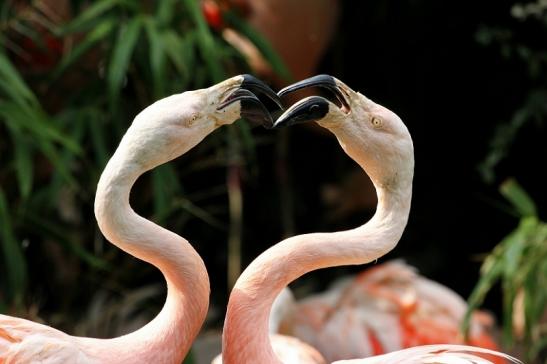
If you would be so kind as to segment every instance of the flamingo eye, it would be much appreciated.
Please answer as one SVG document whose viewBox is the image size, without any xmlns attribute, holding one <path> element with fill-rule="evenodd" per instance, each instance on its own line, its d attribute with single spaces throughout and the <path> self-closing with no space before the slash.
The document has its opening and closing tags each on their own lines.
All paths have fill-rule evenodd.
<svg viewBox="0 0 547 364">
<path fill-rule="evenodd" d="M 192 127 L 197 119 L 199 118 L 199 114 L 197 113 L 193 113 L 190 118 L 187 120 L 186 125 L 188 127 Z"/>
<path fill-rule="evenodd" d="M 383 124 L 383 122 L 381 118 L 374 116 L 371 119 L 371 123 L 374 128 L 381 128 Z"/>
</svg>

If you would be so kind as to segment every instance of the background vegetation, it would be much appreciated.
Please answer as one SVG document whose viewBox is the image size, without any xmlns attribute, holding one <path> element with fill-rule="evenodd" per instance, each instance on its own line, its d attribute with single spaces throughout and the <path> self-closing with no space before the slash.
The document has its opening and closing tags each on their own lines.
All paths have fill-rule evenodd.
<svg viewBox="0 0 547 364">
<path fill-rule="evenodd" d="M 157 295 L 162 289 L 155 271 L 140 264 L 106 243 L 97 228 L 92 211 L 94 192 L 100 173 L 136 113 L 157 99 L 189 89 L 201 88 L 249 70 L 243 57 L 208 26 L 197 1 L 164 1 L 157 3 L 133 1 L 101 0 L 83 8 L 83 2 L 71 2 L 71 13 L 80 14 L 68 22 L 61 22 L 55 12 L 40 1 L 20 5 L 8 2 L 2 6 L 0 69 L 0 115 L 2 134 L 6 136 L 0 144 L 3 168 L 0 172 L 0 209 L 2 240 L 0 311 L 32 316 L 49 311 L 65 312 L 49 321 L 54 325 L 74 327 L 72 317 L 83 309 L 96 310 L 98 323 L 85 319 L 77 333 L 103 336 L 124 328 L 111 327 L 109 314 L 101 316 L 99 308 L 108 310 L 105 299 L 126 297 L 121 306 Z M 188 236 L 199 235 L 198 249 L 216 240 L 218 246 L 210 251 L 215 260 L 225 268 L 226 250 L 222 243 L 227 238 L 237 245 L 240 238 L 241 211 L 237 203 L 243 170 L 255 173 L 255 144 L 271 142 L 250 136 L 250 125 L 242 122 L 213 134 L 183 161 L 162 166 L 140 180 L 135 188 L 132 204 L 155 220 L 177 231 L 188 230 Z M 236 14 L 226 14 L 231 26 L 252 39 L 279 74 L 286 75 L 287 71 L 261 36 L 243 23 Z M 78 290 L 83 285 L 95 288 L 88 290 Z"/>
<path fill-rule="evenodd" d="M 547 80 L 546 63 L 547 4 L 543 1 L 521 2 L 506 0 L 491 3 L 382 0 L 343 4 L 337 35 L 317 71 L 335 75 L 355 89 L 397 111 L 411 129 L 416 149 L 415 195 L 409 225 L 401 243 L 389 257 L 404 257 L 424 274 L 455 289 L 475 305 L 483 304 L 503 320 L 506 343 L 521 343 L 530 358 L 545 358 L 545 282 L 547 274 L 545 216 Z M 244 58 L 207 22 L 197 0 L 146 2 L 127 0 L 100 0 L 87 7 L 85 1 L 70 1 L 70 14 L 78 14 L 68 22 L 39 2 L 4 2 L 0 9 L 0 275 L 0 312 L 31 318 L 78 335 L 111 336 L 134 329 L 154 315 L 162 305 L 164 288 L 158 271 L 129 257 L 106 242 L 96 227 L 92 205 L 98 176 L 135 114 L 156 99 L 183 90 L 205 87 L 236 74 L 251 71 Z M 213 134 L 188 155 L 139 179 L 132 195 L 132 205 L 140 213 L 187 237 L 205 259 L 212 281 L 212 311 L 207 327 L 219 327 L 227 297 L 228 283 L 255 256 L 286 234 L 346 228 L 364 220 L 373 212 L 359 206 L 345 209 L 343 202 L 354 197 L 350 181 L 355 167 L 341 152 L 335 140 L 313 129 L 297 128 L 280 135 L 254 130 L 243 121 Z M 250 38 L 280 76 L 288 80 L 290 75 L 268 43 L 235 12 L 226 12 L 223 21 Z M 320 289 L 335 277 L 358 268 L 340 268 L 314 273 L 294 284 L 298 293 Z M 522 325 L 513 331 L 514 318 L 520 316 Z M 507 181 L 512 176 L 524 187 Z"/>
</svg>

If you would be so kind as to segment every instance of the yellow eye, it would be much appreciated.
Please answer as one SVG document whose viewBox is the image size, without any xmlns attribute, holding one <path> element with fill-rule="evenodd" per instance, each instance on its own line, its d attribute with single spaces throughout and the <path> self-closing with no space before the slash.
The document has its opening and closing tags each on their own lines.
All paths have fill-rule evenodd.
<svg viewBox="0 0 547 364">
<path fill-rule="evenodd" d="M 189 127 L 193 126 L 196 120 L 198 119 L 199 115 L 198 113 L 194 113 L 187 121 L 187 126 Z"/>
<path fill-rule="evenodd" d="M 372 124 L 374 128 L 378 128 L 382 127 L 382 119 L 381 119 L 378 117 L 373 116 L 371 119 L 371 124 Z"/>
</svg>

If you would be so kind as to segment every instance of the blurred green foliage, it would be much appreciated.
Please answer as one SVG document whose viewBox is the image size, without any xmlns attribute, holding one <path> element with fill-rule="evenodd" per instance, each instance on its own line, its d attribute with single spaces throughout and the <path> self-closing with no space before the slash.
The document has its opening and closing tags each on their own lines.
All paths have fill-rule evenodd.
<svg viewBox="0 0 547 364">
<path fill-rule="evenodd" d="M 503 293 L 503 335 L 504 343 L 508 346 L 522 344 L 525 349 L 528 361 L 537 359 L 543 349 L 547 347 L 547 324 L 544 320 L 547 306 L 547 242 L 547 223 L 543 222 L 538 219 L 535 206 L 532 200 L 520 186 L 513 180 L 508 180 L 501 186 L 500 191 L 511 204 L 513 213 L 521 219 L 517 228 L 504 238 L 494 249 L 485 260 L 482 265 L 480 278 L 469 299 L 469 307 L 464 324 L 464 331 L 468 330 L 472 311 L 481 305 L 489 291 L 499 282 Z"/>
<path fill-rule="evenodd" d="M 501 287 L 503 298 L 503 341 L 508 346 L 520 346 L 529 361 L 541 360 L 547 345 L 547 324 L 545 320 L 547 312 L 547 234 L 547 224 L 539 219 L 536 207 L 533 201 L 514 179 L 509 179 L 501 185 L 500 192 L 513 206 L 507 209 L 520 220 L 517 228 L 510 233 L 495 247 L 482 264 L 480 277 L 469 299 L 469 307 L 463 329 L 468 331 L 471 312 L 482 304 L 488 293 L 499 283 Z M 513 29 L 482 26 L 476 34 L 476 41 L 485 46 L 495 46 L 506 60 L 518 63 L 531 86 L 523 97 L 521 103 L 510 119 L 499 124 L 490 140 L 488 154 L 478 167 L 484 182 L 493 183 L 497 178 L 496 167 L 510 154 L 512 144 L 518 139 L 520 131 L 526 126 L 530 125 L 540 129 L 546 125 L 547 115 L 547 48 L 544 42 L 538 42 L 534 39 L 520 37 L 517 30 Z M 539 34 L 547 34 L 547 2 L 540 0 L 526 3 L 516 3 L 511 9 L 511 15 L 519 23 L 517 27 L 532 29 Z"/>
<path fill-rule="evenodd" d="M 109 249 L 97 228 L 92 214 L 94 193 L 100 173 L 136 113 L 159 98 L 186 90 L 205 87 L 231 76 L 249 71 L 244 57 L 206 24 L 198 0 L 166 0 L 161 2 L 128 0 L 102 0 L 98 1 L 70 1 L 70 12 L 77 15 L 67 23 L 55 22 L 37 1 L 20 8 L 7 1 L 0 8 L 0 133 L 4 136 L 0 141 L 0 235 L 1 239 L 0 278 L 0 311 L 32 316 L 31 311 L 23 312 L 26 297 L 32 296 L 39 302 L 44 291 L 63 289 L 64 285 L 77 282 L 83 277 L 119 292 L 122 267 L 132 261 L 119 262 L 117 249 Z M 218 131 L 197 147 L 196 158 L 186 159 L 184 171 L 177 170 L 174 164 L 165 165 L 142 177 L 139 198 L 132 202 L 137 210 L 153 211 L 154 220 L 180 230 L 191 219 L 198 219 L 214 229 L 227 230 L 225 220 L 232 217 L 225 206 L 196 207 L 196 201 L 229 193 L 226 184 L 203 183 L 200 190 L 182 198 L 185 187 L 180 181 L 182 177 L 197 171 L 231 167 L 235 158 L 243 168 L 252 162 L 255 145 L 248 123 L 241 122 Z M 234 13 L 227 13 L 225 22 L 254 42 L 278 74 L 287 75 L 287 70 L 267 42 Z M 74 302 L 91 299 L 90 292 L 65 290 L 60 296 L 65 307 L 75 307 Z M 101 307 L 105 300 L 100 298 L 84 305 Z M 103 328 L 110 326 L 96 323 L 101 335 L 112 335 Z M 59 57 L 53 57 L 57 48 L 61 48 Z M 144 274 L 137 274 L 132 279 L 142 279 Z"/>
</svg>

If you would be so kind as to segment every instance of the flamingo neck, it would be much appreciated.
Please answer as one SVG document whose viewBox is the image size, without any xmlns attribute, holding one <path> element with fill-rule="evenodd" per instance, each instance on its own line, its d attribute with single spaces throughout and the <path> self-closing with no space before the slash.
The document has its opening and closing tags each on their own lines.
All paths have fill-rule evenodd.
<svg viewBox="0 0 547 364">
<path fill-rule="evenodd" d="M 163 274 L 167 283 L 167 298 L 161 312 L 149 323 L 137 331 L 114 339 L 104 340 L 82 338 L 83 344 L 92 355 L 107 361 L 113 359 L 105 348 L 114 349 L 120 362 L 182 362 L 198 332 L 207 314 L 209 295 L 209 280 L 205 266 L 199 255 L 185 239 L 136 214 L 129 204 L 129 193 L 136 179 L 148 169 L 133 159 L 124 148 L 119 148 L 105 168 L 98 184 L 95 202 L 95 212 L 98 224 L 105 237 L 112 243 L 126 252 L 157 267 Z"/>
<path fill-rule="evenodd" d="M 270 248 L 251 263 L 238 280 L 230 296 L 224 327 L 223 342 L 223 364 L 251 363 L 279 364 L 280 360 L 275 355 L 270 342 L 268 326 L 270 310 L 273 302 L 281 290 L 294 280 L 306 273 L 318 269 L 335 266 L 364 264 L 376 260 L 394 248 L 399 240 L 406 225 L 410 208 L 412 183 L 411 178 L 397 186 L 397 190 L 376 186 L 379 201 L 376 213 L 370 221 L 356 229 L 331 233 L 317 233 L 300 235 L 289 238 Z"/>
</svg>

